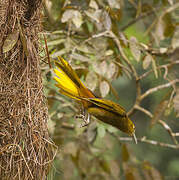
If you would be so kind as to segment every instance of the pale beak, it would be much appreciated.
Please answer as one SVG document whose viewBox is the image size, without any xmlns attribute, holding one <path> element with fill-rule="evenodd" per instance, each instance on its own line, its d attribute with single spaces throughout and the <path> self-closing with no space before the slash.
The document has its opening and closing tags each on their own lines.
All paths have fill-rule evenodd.
<svg viewBox="0 0 179 180">
<path fill-rule="evenodd" d="M 137 139 L 135 133 L 133 133 L 132 137 L 136 144 L 137 144 Z"/>
</svg>

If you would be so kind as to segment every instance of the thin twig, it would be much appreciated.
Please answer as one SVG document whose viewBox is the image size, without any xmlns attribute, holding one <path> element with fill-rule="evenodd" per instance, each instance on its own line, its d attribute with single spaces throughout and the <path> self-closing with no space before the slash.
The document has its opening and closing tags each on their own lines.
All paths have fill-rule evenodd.
<svg viewBox="0 0 179 180">
<path fill-rule="evenodd" d="M 165 143 L 153 140 L 146 139 L 145 135 L 144 137 L 140 138 L 137 138 L 137 141 L 140 142 L 141 142 L 157 146 L 171 148 L 175 149 L 179 149 L 179 145 L 177 143 L 177 145 Z M 118 137 L 118 140 L 121 141 L 125 141 L 130 142 L 134 140 L 130 137 Z"/>
<path fill-rule="evenodd" d="M 129 73 L 131 73 L 131 70 L 129 68 L 122 64 L 116 61 L 112 61 L 121 67 L 122 68 L 127 69 L 125 70 Z"/>
<path fill-rule="evenodd" d="M 172 144 L 165 143 L 153 140 L 146 139 L 146 137 L 144 136 L 141 138 L 136 138 L 138 142 L 140 142 L 153 145 L 163 147 L 171 148 L 175 149 L 179 149 L 179 144 L 176 145 Z M 132 142 L 133 140 L 133 138 L 131 137 L 121 137 L 112 132 L 111 132 L 107 130 L 108 133 L 119 140 L 120 143 L 121 141 L 128 142 Z"/>
<path fill-rule="evenodd" d="M 158 120 L 158 123 L 162 125 L 169 134 L 171 137 L 175 145 L 179 144 L 178 143 L 177 139 L 175 138 L 176 134 L 178 135 L 179 133 L 175 133 L 174 134 L 172 130 L 167 123 L 161 120 Z M 137 109 L 149 116 L 151 118 L 153 118 L 153 114 L 149 111 L 144 108 L 141 107 L 137 105 L 135 105 L 135 109 Z"/>
<path fill-rule="evenodd" d="M 178 64 L 179 64 L 179 60 L 175 60 L 177 61 L 174 61 L 170 63 L 163 65 L 157 67 L 157 69 L 163 69 L 161 68 L 167 69 L 165 68 L 169 69 L 167 68 L 173 65 Z M 152 68 L 151 70 L 148 71 L 144 73 L 140 76 L 139 76 L 138 80 L 140 80 L 144 78 L 149 75 L 149 74 L 153 72 Z"/>
<path fill-rule="evenodd" d="M 141 95 L 139 99 L 140 99 L 140 102 L 142 100 L 149 95 L 161 89 L 169 87 L 173 85 L 174 84 L 178 83 L 179 81 L 179 79 L 176 79 L 168 83 L 161 85 L 158 86 L 150 89 L 145 92 L 145 93 Z"/>
<path fill-rule="evenodd" d="M 144 14 L 141 14 L 143 15 L 136 17 L 138 18 L 133 19 L 129 22 L 127 22 L 129 23 L 120 28 L 120 31 L 124 31 L 125 30 L 130 26 L 134 24 L 138 21 L 146 17 L 150 17 L 149 16 L 155 13 L 152 13 L 155 11 L 153 10 L 152 10 Z"/>
<path fill-rule="evenodd" d="M 179 8 L 179 2 L 177 3 L 175 3 L 175 4 L 171 6 L 162 13 L 164 14 L 169 13 L 175 10 L 175 9 Z"/>
<path fill-rule="evenodd" d="M 178 142 L 175 137 L 175 136 L 172 135 L 175 133 L 173 133 L 171 128 L 169 127 L 167 123 L 161 120 L 158 120 L 158 124 L 159 122 L 166 130 L 172 138 L 173 141 L 177 146 Z"/>
<path fill-rule="evenodd" d="M 173 136 L 179 136 L 179 132 L 177 133 L 173 133 Z"/>
<path fill-rule="evenodd" d="M 142 106 L 136 105 L 135 104 L 134 108 L 144 113 L 150 117 L 151 118 L 153 118 L 153 114 L 149 111 L 144 108 L 140 107 Z"/>
<path fill-rule="evenodd" d="M 98 34 L 95 34 L 90 37 L 84 41 L 83 40 L 83 44 L 91 40 L 91 39 L 101 37 L 107 35 L 109 31 L 104 31 Z"/>
<path fill-rule="evenodd" d="M 75 128 L 74 124 L 70 124 L 65 122 L 63 122 L 61 127 L 65 129 L 73 130 Z"/>
</svg>

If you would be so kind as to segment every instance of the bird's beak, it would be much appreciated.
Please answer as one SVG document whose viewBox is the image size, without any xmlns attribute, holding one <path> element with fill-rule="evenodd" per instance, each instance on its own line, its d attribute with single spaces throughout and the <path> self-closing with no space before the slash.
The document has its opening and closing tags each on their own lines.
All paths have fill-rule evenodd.
<svg viewBox="0 0 179 180">
<path fill-rule="evenodd" d="M 137 139 L 135 133 L 133 133 L 132 137 L 136 144 L 137 144 Z"/>
</svg>

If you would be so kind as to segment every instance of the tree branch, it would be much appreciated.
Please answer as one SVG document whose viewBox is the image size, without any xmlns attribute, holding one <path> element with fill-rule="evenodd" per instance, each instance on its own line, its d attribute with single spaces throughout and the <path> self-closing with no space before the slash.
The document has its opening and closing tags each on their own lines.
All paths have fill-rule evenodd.
<svg viewBox="0 0 179 180">
<path fill-rule="evenodd" d="M 157 67 L 157 69 L 163 69 L 161 68 L 167 69 L 168 72 L 168 68 L 173 65 L 178 64 L 179 64 L 179 60 L 175 60 L 177 61 L 174 61 L 170 63 L 163 65 Z M 140 80 L 144 78 L 149 75 L 149 74 L 153 72 L 152 68 L 151 70 L 148 71 L 144 73 L 140 76 L 139 76 L 138 80 Z M 165 76 L 165 75 L 164 74 L 164 76 Z"/>
<path fill-rule="evenodd" d="M 138 21 L 153 14 L 154 14 L 154 10 L 147 12 L 145 14 L 141 14 L 143 15 L 136 17 L 138 18 L 133 19 L 125 25 L 119 29 L 121 30 L 119 31 L 124 31 L 130 26 L 134 24 Z"/>
<path fill-rule="evenodd" d="M 161 85 L 158 86 L 150 89 L 145 92 L 145 93 L 141 95 L 139 99 L 140 99 L 140 102 L 142 100 L 149 95 L 161 89 L 169 87 L 173 85 L 174 84 L 179 82 L 179 79 L 176 79 L 168 83 Z"/>
<path fill-rule="evenodd" d="M 179 133 L 173 133 L 172 129 L 171 129 L 167 123 L 161 120 L 158 120 L 158 123 L 162 125 L 171 137 L 175 145 L 179 144 L 178 143 L 178 142 L 175 136 L 178 135 L 179 135 Z M 147 115 L 151 118 L 153 118 L 153 114 L 149 111 L 137 105 L 135 105 L 135 108 L 141 111 Z"/>
<path fill-rule="evenodd" d="M 144 113 L 151 118 L 153 118 L 153 114 L 149 111 L 144 108 L 140 107 L 142 106 L 136 105 L 135 104 L 134 108 Z"/>
<path fill-rule="evenodd" d="M 159 123 L 164 127 L 171 137 L 173 141 L 177 146 L 178 142 L 179 141 L 177 141 L 175 136 L 172 134 L 174 134 L 171 129 L 168 125 L 168 124 L 161 120 L 159 120 L 158 123 Z"/>
<path fill-rule="evenodd" d="M 140 142 L 141 142 L 157 146 L 171 148 L 175 149 L 179 149 L 179 145 L 177 143 L 177 145 L 165 143 L 157 141 L 146 139 L 146 137 L 144 136 L 141 138 L 137 138 L 137 141 Z M 130 137 L 118 137 L 118 138 L 119 141 L 130 142 L 134 140 Z"/>
</svg>

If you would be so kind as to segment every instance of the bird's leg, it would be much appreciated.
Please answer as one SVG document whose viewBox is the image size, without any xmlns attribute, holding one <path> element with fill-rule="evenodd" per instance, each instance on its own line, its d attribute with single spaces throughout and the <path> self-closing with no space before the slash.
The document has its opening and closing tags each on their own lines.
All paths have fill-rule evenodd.
<svg viewBox="0 0 179 180">
<path fill-rule="evenodd" d="M 85 115 L 84 119 L 83 117 L 84 122 L 80 125 L 80 127 L 84 127 L 88 125 L 90 122 L 90 114 L 86 112 Z"/>
<path fill-rule="evenodd" d="M 76 118 L 80 118 L 83 119 L 84 122 L 79 126 L 82 127 L 87 126 L 90 122 L 90 114 L 86 112 L 87 111 L 83 108 L 80 109 L 80 114 L 76 115 Z"/>
</svg>

